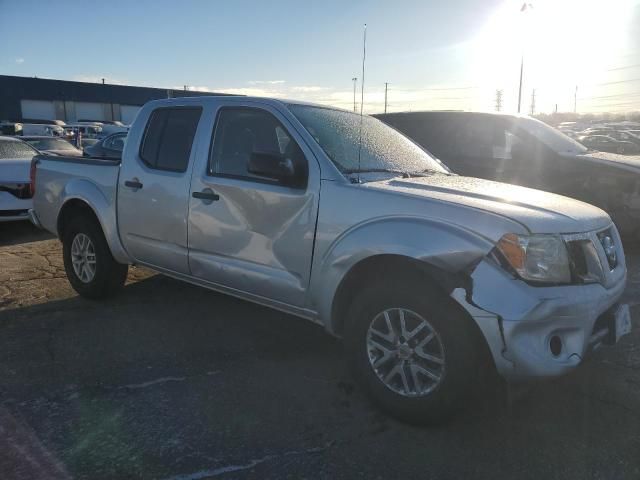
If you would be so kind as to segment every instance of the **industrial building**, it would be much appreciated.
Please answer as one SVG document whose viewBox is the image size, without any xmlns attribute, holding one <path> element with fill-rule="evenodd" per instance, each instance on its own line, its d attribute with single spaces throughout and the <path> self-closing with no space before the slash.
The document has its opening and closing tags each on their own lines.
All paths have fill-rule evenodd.
<svg viewBox="0 0 640 480">
<path fill-rule="evenodd" d="M 62 120 L 68 123 L 80 120 L 118 120 L 128 124 L 132 122 L 140 107 L 150 100 L 183 96 L 222 95 L 217 93 L 118 85 L 103 83 L 93 83 L 0 75 L 0 121 L 27 122 L 31 120 Z"/>
</svg>

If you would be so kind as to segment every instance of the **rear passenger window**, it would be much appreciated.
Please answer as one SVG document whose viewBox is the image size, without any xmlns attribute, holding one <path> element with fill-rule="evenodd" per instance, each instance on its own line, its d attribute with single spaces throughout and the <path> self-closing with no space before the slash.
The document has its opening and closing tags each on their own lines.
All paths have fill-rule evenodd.
<svg viewBox="0 0 640 480">
<path fill-rule="evenodd" d="M 186 171 L 196 130 L 202 109 L 198 107 L 179 107 L 175 108 L 159 108 L 152 113 L 147 125 L 140 153 L 141 159 L 151 168 L 162 170 L 180 172 Z"/>
</svg>

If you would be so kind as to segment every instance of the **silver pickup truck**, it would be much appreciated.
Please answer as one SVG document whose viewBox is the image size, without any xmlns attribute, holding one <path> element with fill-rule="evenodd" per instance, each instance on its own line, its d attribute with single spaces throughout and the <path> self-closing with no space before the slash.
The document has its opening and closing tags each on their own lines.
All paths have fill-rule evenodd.
<svg viewBox="0 0 640 480">
<path fill-rule="evenodd" d="M 316 105 L 259 98 L 225 96 L 172 99 L 150 102 L 142 108 L 130 130 L 121 161 L 39 156 L 32 167 L 34 206 L 31 220 L 62 239 L 65 269 L 76 292 L 88 298 L 104 298 L 123 286 L 129 264 L 143 265 L 175 278 L 266 305 L 320 324 L 331 334 L 344 338 L 357 377 L 377 403 L 401 418 L 423 422 L 437 422 L 457 410 L 483 368 L 495 371 L 508 380 L 559 375 L 574 369 L 593 348 L 614 343 L 631 329 L 628 306 L 617 303 L 626 283 L 625 259 L 617 229 L 604 211 L 583 202 L 535 190 L 454 175 L 442 164 L 404 136 L 374 118 Z"/>
</svg>

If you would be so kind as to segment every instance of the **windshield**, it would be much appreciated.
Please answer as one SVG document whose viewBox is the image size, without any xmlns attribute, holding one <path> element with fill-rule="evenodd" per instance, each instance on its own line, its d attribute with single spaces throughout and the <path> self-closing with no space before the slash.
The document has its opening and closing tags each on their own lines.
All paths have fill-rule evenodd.
<svg viewBox="0 0 640 480">
<path fill-rule="evenodd" d="M 24 140 L 31 145 L 39 150 L 75 150 L 76 148 L 68 142 L 64 140 L 60 139 L 52 138 L 34 138 Z"/>
<path fill-rule="evenodd" d="M 536 119 L 528 117 L 522 117 L 518 119 L 518 126 L 523 129 L 557 153 L 564 154 L 576 154 L 585 153 L 589 150 L 584 146 L 558 130 L 553 128 L 545 123 Z"/>
<path fill-rule="evenodd" d="M 0 139 L 0 160 L 5 159 L 24 159 L 31 158 L 39 153 L 26 143 L 18 140 L 4 140 Z"/>
<path fill-rule="evenodd" d="M 432 157 L 420 147 L 404 136 L 375 118 L 335 109 L 304 105 L 292 104 L 289 108 L 342 173 L 374 171 L 391 171 L 401 173 L 415 173 L 429 171 L 447 173 L 448 171 L 438 160 Z M 360 128 L 362 120 L 362 148 L 360 154 L 360 165 L 358 161 L 360 142 Z"/>
</svg>

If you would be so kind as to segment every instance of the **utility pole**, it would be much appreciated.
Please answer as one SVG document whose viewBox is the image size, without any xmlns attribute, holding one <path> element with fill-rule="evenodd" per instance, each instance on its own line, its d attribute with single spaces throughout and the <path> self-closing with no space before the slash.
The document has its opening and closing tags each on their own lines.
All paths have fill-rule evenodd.
<svg viewBox="0 0 640 480">
<path fill-rule="evenodd" d="M 502 104 L 503 90 L 499 89 L 496 90 L 495 105 L 495 111 L 500 112 L 502 108 Z"/>
<path fill-rule="evenodd" d="M 104 86 L 105 82 L 105 78 L 102 78 L 102 83 Z"/>
<path fill-rule="evenodd" d="M 578 87 L 576 84 L 574 94 L 574 113 L 577 113 L 577 97 Z"/>
<path fill-rule="evenodd" d="M 554 114 L 555 112 L 557 115 L 558 111 L 558 105 L 556 102 L 555 106 L 555 110 Z"/>
<path fill-rule="evenodd" d="M 386 115 L 387 111 L 387 100 L 388 84 L 390 83 L 386 82 L 385 83 L 385 89 L 384 106 L 384 112 Z"/>
<path fill-rule="evenodd" d="M 522 85 L 523 81 L 523 69 L 524 55 L 521 56 L 520 76 L 519 81 L 518 102 L 517 112 L 520 113 L 521 111 Z"/>
<path fill-rule="evenodd" d="M 531 103 L 530 110 L 530 114 L 532 117 L 535 113 L 535 105 L 536 95 L 536 91 L 534 88 L 532 91 Z"/>
<path fill-rule="evenodd" d="M 518 107 L 517 112 L 520 113 L 521 111 L 522 86 L 523 82 L 523 76 L 524 54 L 524 45 L 522 45 L 521 61 L 520 70 L 519 86 L 518 97 Z M 524 16 L 526 11 L 532 8 L 532 4 L 525 2 L 521 7 L 520 11 Z M 522 30 L 526 32 L 526 29 Z"/>
<path fill-rule="evenodd" d="M 188 87 L 187 85 L 184 85 L 184 91 L 187 91 Z"/>
<path fill-rule="evenodd" d="M 357 112 L 356 99 L 356 89 L 358 77 L 354 77 L 352 78 L 353 86 L 353 106 L 354 112 Z"/>
</svg>

